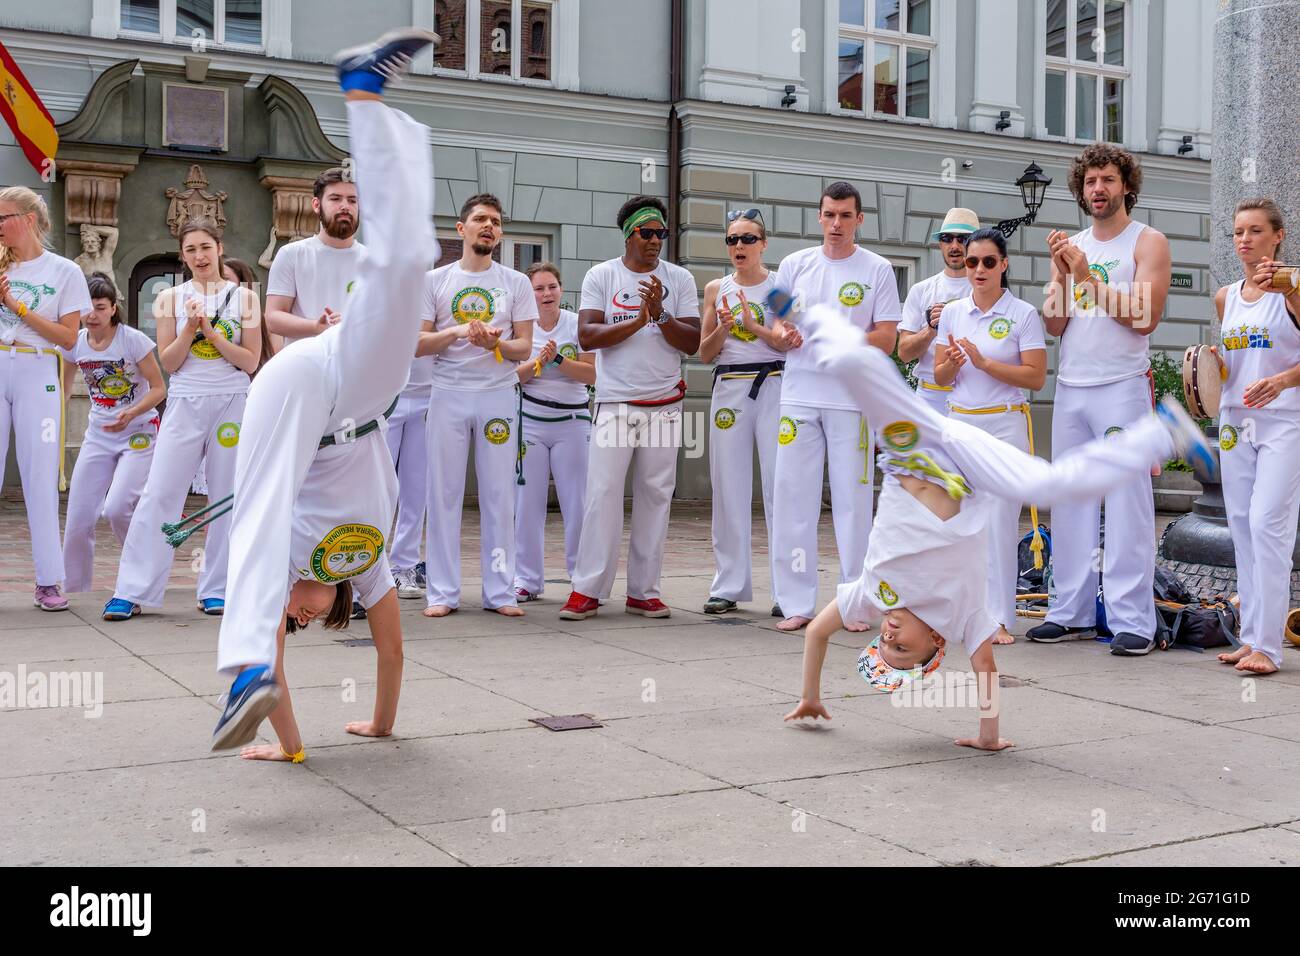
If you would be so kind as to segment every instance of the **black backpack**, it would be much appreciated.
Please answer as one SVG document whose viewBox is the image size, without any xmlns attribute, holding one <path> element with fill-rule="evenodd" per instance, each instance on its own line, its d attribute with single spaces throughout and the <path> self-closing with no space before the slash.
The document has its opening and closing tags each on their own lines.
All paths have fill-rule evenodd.
<svg viewBox="0 0 1300 956">
<path fill-rule="evenodd" d="M 1156 599 L 1157 625 L 1155 639 L 1158 648 L 1165 650 L 1177 645 L 1200 650 L 1228 645 L 1241 646 L 1237 636 L 1239 624 L 1239 610 L 1228 601 L 1184 603 Z"/>
</svg>

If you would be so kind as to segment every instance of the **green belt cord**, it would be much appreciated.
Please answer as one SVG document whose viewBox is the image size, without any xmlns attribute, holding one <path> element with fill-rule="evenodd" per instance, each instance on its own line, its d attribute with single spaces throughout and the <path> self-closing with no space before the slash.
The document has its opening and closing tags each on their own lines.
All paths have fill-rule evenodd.
<svg viewBox="0 0 1300 956">
<path fill-rule="evenodd" d="M 526 486 L 523 470 L 524 446 L 523 423 L 523 400 L 522 383 L 515 386 L 517 394 L 517 451 L 516 462 L 517 486 Z"/>
<path fill-rule="evenodd" d="M 170 547 L 177 548 L 195 532 L 223 516 L 233 508 L 233 493 L 202 508 L 176 522 L 165 523 L 160 527 Z M 372 433 L 380 427 L 379 419 L 374 419 L 362 425 L 353 432 L 353 439 Z M 317 449 L 338 444 L 333 434 L 322 437 Z M 388 419 L 395 409 L 398 400 L 397 396 L 383 414 L 383 419 Z M 197 520 L 206 514 L 202 521 Z"/>
<path fill-rule="evenodd" d="M 888 460 L 888 464 L 925 474 L 940 480 L 951 498 L 959 500 L 970 494 L 971 490 L 964 477 L 958 473 L 946 471 L 937 465 L 929 455 L 922 452 L 911 454 L 906 459 L 892 458 Z"/>
<path fill-rule="evenodd" d="M 864 452 L 864 470 L 860 482 L 864 484 L 870 484 L 871 443 L 869 430 L 867 421 L 865 416 L 860 416 L 860 429 L 859 450 Z"/>
</svg>

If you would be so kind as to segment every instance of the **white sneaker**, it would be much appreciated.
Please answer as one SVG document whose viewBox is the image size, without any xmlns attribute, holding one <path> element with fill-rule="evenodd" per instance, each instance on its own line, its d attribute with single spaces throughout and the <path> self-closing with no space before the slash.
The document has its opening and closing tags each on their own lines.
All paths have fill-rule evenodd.
<svg viewBox="0 0 1300 956">
<path fill-rule="evenodd" d="M 416 576 L 414 569 L 398 571 L 394 573 L 394 580 L 399 598 L 406 599 L 424 598 L 426 589 L 417 583 Z"/>
</svg>

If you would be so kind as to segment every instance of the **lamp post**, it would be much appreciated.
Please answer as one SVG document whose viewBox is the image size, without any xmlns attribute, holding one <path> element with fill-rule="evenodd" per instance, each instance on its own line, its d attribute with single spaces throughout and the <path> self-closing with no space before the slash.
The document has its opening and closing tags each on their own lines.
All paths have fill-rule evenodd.
<svg viewBox="0 0 1300 956">
<path fill-rule="evenodd" d="M 1043 170 L 1032 160 L 1016 183 L 1021 192 L 1022 202 L 1028 212 L 1025 216 L 998 222 L 994 227 L 1008 240 L 1020 226 L 1033 223 L 1045 197 L 1046 190 L 1053 180 L 1043 175 Z"/>
</svg>

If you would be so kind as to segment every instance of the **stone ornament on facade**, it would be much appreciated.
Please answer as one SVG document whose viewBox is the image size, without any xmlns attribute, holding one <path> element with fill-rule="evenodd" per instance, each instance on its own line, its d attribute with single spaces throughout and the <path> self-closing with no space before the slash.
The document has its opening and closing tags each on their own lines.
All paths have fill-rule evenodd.
<svg viewBox="0 0 1300 956">
<path fill-rule="evenodd" d="M 207 178 L 198 164 L 192 164 L 185 182 L 186 190 L 182 191 L 175 187 L 167 187 L 165 194 L 170 201 L 167 217 L 167 222 L 172 236 L 179 238 L 180 229 L 190 221 L 203 218 L 210 219 L 216 223 L 219 232 L 223 232 L 226 221 L 223 205 L 229 194 L 224 191 L 209 192 Z"/>
<path fill-rule="evenodd" d="M 73 259 L 87 277 L 95 272 L 101 272 L 109 276 L 113 276 L 113 256 L 118 244 L 119 230 L 114 226 L 84 223 L 80 224 L 80 240 L 82 253 Z"/>
<path fill-rule="evenodd" d="M 278 240 L 292 241 L 309 237 L 316 234 L 320 224 L 319 217 L 312 205 L 314 180 L 282 176 L 264 176 L 260 183 L 272 193 L 272 224 L 268 245 L 257 262 L 265 268 L 269 268 Z"/>
</svg>

